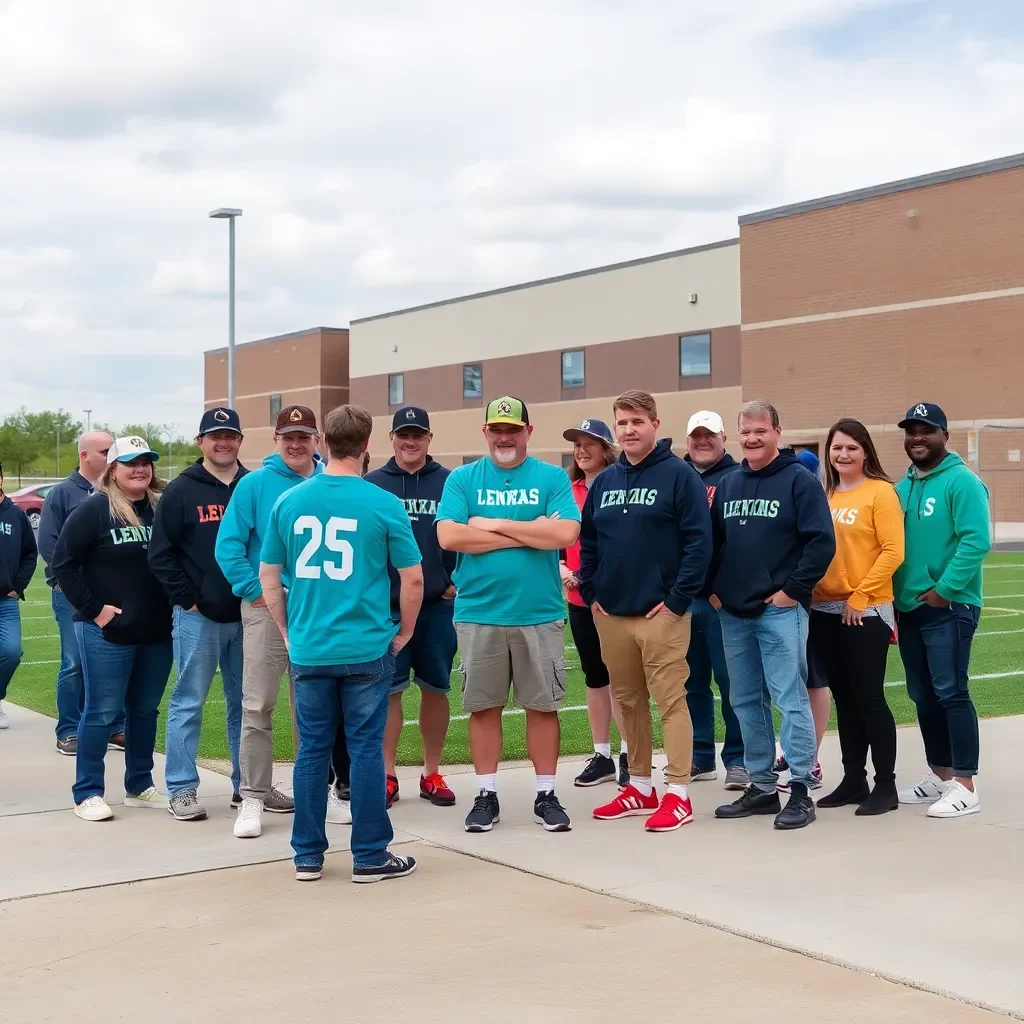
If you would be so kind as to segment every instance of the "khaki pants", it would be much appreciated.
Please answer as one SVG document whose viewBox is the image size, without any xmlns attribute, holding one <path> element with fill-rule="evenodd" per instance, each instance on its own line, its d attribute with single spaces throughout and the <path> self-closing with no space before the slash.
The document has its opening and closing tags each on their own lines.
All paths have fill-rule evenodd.
<svg viewBox="0 0 1024 1024">
<path fill-rule="evenodd" d="M 241 795 L 245 798 L 265 799 L 272 785 L 273 749 L 271 716 L 278 699 L 281 677 L 289 668 L 289 658 L 283 639 L 267 608 L 256 606 L 243 600 L 241 604 L 243 635 L 242 714 L 240 757 Z M 293 749 L 298 750 L 295 726 L 293 685 L 289 671 L 289 701 L 292 725 Z"/>
<path fill-rule="evenodd" d="M 671 620 L 660 614 L 653 618 L 604 615 L 598 612 L 593 616 L 601 642 L 601 656 L 609 672 L 611 690 L 621 709 L 624 733 L 627 742 L 630 774 L 643 779 L 652 775 L 652 725 L 649 698 L 653 696 L 663 723 L 664 745 L 668 760 L 664 776 L 669 784 L 687 784 L 690 780 L 693 749 L 692 725 L 686 699 L 686 683 L 689 673 L 686 657 L 690 634 L 690 615 Z"/>
</svg>

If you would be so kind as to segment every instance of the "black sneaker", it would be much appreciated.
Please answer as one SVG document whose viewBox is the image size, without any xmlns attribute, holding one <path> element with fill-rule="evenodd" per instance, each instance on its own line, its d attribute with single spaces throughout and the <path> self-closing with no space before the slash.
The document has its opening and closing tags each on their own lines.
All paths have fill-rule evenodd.
<svg viewBox="0 0 1024 1024">
<path fill-rule="evenodd" d="M 322 876 L 322 867 L 313 865 L 297 865 L 295 869 L 295 876 L 297 881 L 312 881 L 319 880 Z"/>
<path fill-rule="evenodd" d="M 465 831 L 470 832 L 483 832 L 490 831 L 493 825 L 499 822 L 499 804 L 497 794 L 492 791 L 481 790 L 465 820 Z"/>
<path fill-rule="evenodd" d="M 809 797 L 806 784 L 794 782 L 791 785 L 791 794 L 786 806 L 775 818 L 774 827 L 781 830 L 791 830 L 805 827 L 815 820 L 816 815 L 814 801 Z"/>
<path fill-rule="evenodd" d="M 350 785 L 337 783 L 336 786 L 337 795 L 341 801 L 348 802 L 351 800 L 351 790 Z"/>
<path fill-rule="evenodd" d="M 619 763 L 618 786 L 624 788 L 630 784 L 630 778 L 628 756 L 626 753 L 620 753 L 619 758 Z"/>
<path fill-rule="evenodd" d="M 778 814 L 781 810 L 781 803 L 777 792 L 764 793 L 751 784 L 744 792 L 741 797 L 732 803 L 717 807 L 715 811 L 715 817 L 724 819 L 735 818 L 742 818 L 754 815 Z"/>
<path fill-rule="evenodd" d="M 230 802 L 231 808 L 236 809 L 240 808 L 242 804 L 242 798 L 239 792 L 233 792 Z"/>
<path fill-rule="evenodd" d="M 575 778 L 574 783 L 575 787 L 590 787 L 607 782 L 616 780 L 617 775 L 615 763 L 611 758 L 595 752 L 586 765 L 582 772 Z"/>
<path fill-rule="evenodd" d="M 535 822 L 542 825 L 548 832 L 565 832 L 571 829 L 570 819 L 553 791 L 537 793 L 534 806 L 534 814 Z"/>
<path fill-rule="evenodd" d="M 77 735 L 73 734 L 66 737 L 57 739 L 56 742 L 56 751 L 61 754 L 67 756 L 77 756 Z"/>
<path fill-rule="evenodd" d="M 403 877 L 412 873 L 416 867 L 416 860 L 412 857 L 400 857 L 388 852 L 387 860 L 383 865 L 374 867 L 353 867 L 352 881 L 356 883 L 370 883 L 395 878 Z"/>
</svg>

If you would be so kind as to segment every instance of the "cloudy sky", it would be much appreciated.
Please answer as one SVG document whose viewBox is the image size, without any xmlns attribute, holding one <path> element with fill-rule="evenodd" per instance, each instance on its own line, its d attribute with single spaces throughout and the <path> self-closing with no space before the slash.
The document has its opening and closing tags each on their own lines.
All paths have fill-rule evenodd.
<svg viewBox="0 0 1024 1024">
<path fill-rule="evenodd" d="M 160 5 L 112 0 L 0 0 L 0 411 L 62 407 L 113 423 L 142 419 L 175 422 L 189 431 L 202 406 L 202 351 L 225 343 L 227 229 L 205 215 L 222 204 L 245 209 L 238 226 L 238 341 L 328 324 L 412 304 L 733 236 L 739 213 L 1024 150 L 1024 6 L 1016 0 L 528 0 L 500 4 L 455 0 L 170 1 Z"/>
</svg>

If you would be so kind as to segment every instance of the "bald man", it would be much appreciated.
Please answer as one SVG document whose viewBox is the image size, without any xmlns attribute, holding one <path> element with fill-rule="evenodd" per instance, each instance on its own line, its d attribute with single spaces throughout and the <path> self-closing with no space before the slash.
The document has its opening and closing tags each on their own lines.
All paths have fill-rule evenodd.
<svg viewBox="0 0 1024 1024">
<path fill-rule="evenodd" d="M 109 434 L 99 429 L 85 432 L 78 440 L 79 466 L 63 481 L 50 490 L 43 506 L 38 533 L 38 547 L 45 564 L 45 578 L 52 591 L 51 602 L 59 632 L 61 645 L 61 662 L 57 677 L 57 705 L 56 748 L 59 753 L 69 756 L 77 755 L 77 732 L 84 701 L 84 683 L 80 656 L 72 621 L 73 608 L 54 578 L 50 567 L 59 534 L 70 513 L 91 494 L 107 465 L 107 453 L 114 440 Z M 110 745 L 121 749 L 124 745 L 124 716 L 123 709 L 111 726 Z"/>
</svg>

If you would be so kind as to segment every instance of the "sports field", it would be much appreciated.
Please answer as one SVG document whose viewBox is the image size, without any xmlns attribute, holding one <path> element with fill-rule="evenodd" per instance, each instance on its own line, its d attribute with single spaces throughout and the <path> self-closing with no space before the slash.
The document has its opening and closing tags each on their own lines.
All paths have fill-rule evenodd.
<svg viewBox="0 0 1024 1024">
<path fill-rule="evenodd" d="M 1024 553 L 994 553 L 987 559 L 984 594 L 986 604 L 973 648 L 971 689 L 980 716 L 997 716 L 1024 713 Z M 40 570 L 31 584 L 23 610 L 24 661 L 11 683 L 8 700 L 51 716 L 55 715 L 55 682 L 59 659 L 59 641 L 50 609 L 49 593 Z M 566 631 L 567 697 L 561 713 L 563 754 L 587 753 L 591 748 L 585 708 L 585 688 L 568 627 Z M 199 756 L 206 758 L 226 758 L 224 699 L 218 677 L 207 702 Z M 469 759 L 466 721 L 462 711 L 458 670 L 452 674 L 452 722 L 445 750 L 445 763 L 466 763 Z M 904 674 L 896 648 L 891 649 L 887 679 L 889 701 L 898 723 L 914 723 L 916 714 L 903 685 Z M 401 763 L 420 764 L 421 750 L 415 722 L 419 694 L 413 685 L 405 695 L 406 726 L 399 754 Z M 509 708 L 505 718 L 505 758 L 514 759 L 526 757 L 523 714 Z M 292 758 L 285 686 L 274 718 L 275 754 L 281 761 Z M 163 718 L 157 744 L 163 750 Z M 660 745 L 660 725 L 656 719 L 655 738 Z"/>
</svg>

